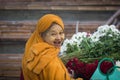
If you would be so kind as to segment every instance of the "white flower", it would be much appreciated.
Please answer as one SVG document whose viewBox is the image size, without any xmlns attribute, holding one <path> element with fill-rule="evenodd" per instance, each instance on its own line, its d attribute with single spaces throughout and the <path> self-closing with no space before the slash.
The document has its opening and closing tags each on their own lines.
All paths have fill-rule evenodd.
<svg viewBox="0 0 120 80">
<path fill-rule="evenodd" d="M 99 41 L 100 37 L 105 36 L 108 31 L 111 30 L 115 35 L 119 35 L 120 33 L 120 31 L 113 25 L 107 26 L 109 25 L 104 25 L 99 27 L 98 27 L 97 31 L 92 34 L 91 37 L 92 42 L 94 42 Z M 110 34 L 107 36 L 114 37 L 112 36 L 114 35 Z"/>
<path fill-rule="evenodd" d="M 116 28 L 114 25 L 110 25 L 110 27 L 112 31 L 113 32 L 117 35 L 120 34 L 120 31 L 117 29 Z"/>
<path fill-rule="evenodd" d="M 67 49 L 67 44 L 70 43 L 70 40 L 66 39 L 63 43 L 62 47 L 61 45 L 60 53 L 63 54 L 64 54 Z"/>
<path fill-rule="evenodd" d="M 70 39 L 72 44 L 77 44 L 79 46 L 80 45 L 82 40 L 83 40 L 83 37 L 87 37 L 87 32 L 79 32 L 75 34 L 74 34 L 71 39 Z"/>
<path fill-rule="evenodd" d="M 81 41 L 82 42 L 88 37 L 89 38 L 88 41 L 89 39 L 91 44 L 94 43 L 98 43 L 96 42 L 100 43 L 101 39 L 104 37 L 108 36 L 112 38 L 114 38 L 115 35 L 115 38 L 119 37 L 120 33 L 120 31 L 113 25 L 108 26 L 110 25 L 101 25 L 103 26 L 99 26 L 97 30 L 97 31 L 92 34 L 87 35 L 89 34 L 86 32 L 79 32 L 75 34 L 72 34 L 74 35 L 70 38 L 72 39 L 67 39 L 64 41 L 62 46 L 61 47 L 61 51 L 59 52 L 64 53 L 67 51 L 67 44 L 70 44 L 72 46 L 73 45 L 77 45 L 77 46 L 79 49 L 81 45 Z"/>
<path fill-rule="evenodd" d="M 69 43 L 71 45 L 77 45 L 79 48 L 79 44 L 80 46 L 82 39 L 83 41 L 83 37 L 87 37 L 87 32 L 79 32 L 75 34 L 70 38 L 72 39 L 68 39 L 64 40 L 63 45 L 61 47 L 61 51 L 60 49 L 61 54 L 64 54 L 67 49 L 67 44 Z"/>
<path fill-rule="evenodd" d="M 120 67 L 120 61 L 118 61 L 120 60 L 116 61 L 116 66 L 119 66 Z M 120 70 L 120 68 L 118 69 Z"/>
<path fill-rule="evenodd" d="M 120 61 L 118 61 L 120 60 L 116 61 L 116 66 L 120 66 Z"/>
</svg>

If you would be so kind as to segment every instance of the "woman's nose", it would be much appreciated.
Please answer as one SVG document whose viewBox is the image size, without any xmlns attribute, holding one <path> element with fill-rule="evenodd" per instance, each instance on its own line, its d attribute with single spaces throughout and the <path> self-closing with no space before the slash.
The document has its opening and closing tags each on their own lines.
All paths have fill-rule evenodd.
<svg viewBox="0 0 120 80">
<path fill-rule="evenodd" d="M 56 37 L 56 39 L 61 39 L 61 36 L 58 34 Z"/>
</svg>

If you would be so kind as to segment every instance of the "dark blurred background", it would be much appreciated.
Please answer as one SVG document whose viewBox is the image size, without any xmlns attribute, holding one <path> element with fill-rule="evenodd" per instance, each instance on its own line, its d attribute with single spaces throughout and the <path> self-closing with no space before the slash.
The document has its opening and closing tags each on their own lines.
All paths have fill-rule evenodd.
<svg viewBox="0 0 120 80">
<path fill-rule="evenodd" d="M 65 25 L 65 29 L 66 37 L 67 38 L 69 39 L 74 33 L 79 32 L 87 32 L 92 33 L 101 25 L 107 24 L 109 25 L 114 24 L 120 31 L 120 0 L 0 0 L 0 58 L 0 80 L 18 80 L 19 76 L 20 78 L 21 59 L 24 52 L 25 43 L 35 28 L 36 24 L 38 19 L 45 14 L 50 13 L 56 14 L 60 16 L 63 20 Z"/>
</svg>

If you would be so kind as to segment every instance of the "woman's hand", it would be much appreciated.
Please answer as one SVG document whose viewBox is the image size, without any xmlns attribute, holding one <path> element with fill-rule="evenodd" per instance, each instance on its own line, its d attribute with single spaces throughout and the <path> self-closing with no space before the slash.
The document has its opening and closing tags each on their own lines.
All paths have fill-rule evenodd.
<svg viewBox="0 0 120 80">
<path fill-rule="evenodd" d="M 70 80 L 84 80 L 81 78 L 74 79 L 74 74 L 75 76 L 74 70 L 71 69 L 72 74 L 71 72 L 70 76 L 73 78 Z"/>
<path fill-rule="evenodd" d="M 71 72 L 70 77 L 72 77 L 73 79 L 74 75 L 74 70 L 71 69 Z"/>
</svg>

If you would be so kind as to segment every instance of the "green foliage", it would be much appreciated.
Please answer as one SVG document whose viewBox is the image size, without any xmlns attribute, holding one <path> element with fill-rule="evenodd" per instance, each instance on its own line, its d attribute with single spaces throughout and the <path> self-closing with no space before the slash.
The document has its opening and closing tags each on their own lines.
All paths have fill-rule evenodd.
<svg viewBox="0 0 120 80">
<path fill-rule="evenodd" d="M 92 41 L 92 38 L 90 37 L 82 37 L 83 39 L 81 43 L 80 43 L 78 47 L 77 43 L 73 45 L 72 44 L 68 44 L 67 46 L 66 55 L 64 57 L 64 62 L 67 57 L 67 60 L 71 58 L 71 56 L 74 57 L 76 57 L 80 60 L 86 62 L 91 62 L 97 59 L 97 60 L 102 58 L 104 57 L 108 57 L 116 60 L 120 60 L 120 32 L 118 33 L 117 34 L 110 29 L 108 30 L 104 32 L 102 32 L 106 34 L 102 36 L 100 36 L 98 41 Z"/>
</svg>

